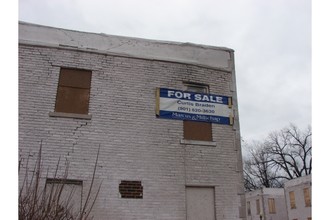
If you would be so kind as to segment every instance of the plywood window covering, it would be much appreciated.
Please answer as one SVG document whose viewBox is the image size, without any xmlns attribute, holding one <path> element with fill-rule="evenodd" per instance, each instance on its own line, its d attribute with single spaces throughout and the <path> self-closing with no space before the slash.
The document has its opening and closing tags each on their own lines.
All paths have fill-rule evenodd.
<svg viewBox="0 0 330 220">
<path fill-rule="evenodd" d="M 250 201 L 248 201 L 247 204 L 247 212 L 250 217 L 251 214 L 251 210 Z"/>
<path fill-rule="evenodd" d="M 259 216 L 260 213 L 260 201 L 258 198 L 256 201 L 256 211 Z"/>
<path fill-rule="evenodd" d="M 183 121 L 184 139 L 190 140 L 207 141 L 211 141 L 213 140 L 212 135 L 212 124 L 210 123 L 205 122 L 189 121 Z M 198 93 L 208 93 L 209 90 L 207 85 L 194 83 L 183 83 L 186 87 L 186 91 L 188 91 Z"/>
<path fill-rule="evenodd" d="M 290 191 L 289 193 L 290 205 L 291 209 L 296 209 L 296 207 L 295 196 L 294 191 Z"/>
<path fill-rule="evenodd" d="M 304 188 L 303 191 L 304 191 L 304 195 L 305 205 L 306 207 L 310 207 L 311 205 L 310 189 L 311 188 Z"/>
<path fill-rule="evenodd" d="M 88 114 L 90 93 L 91 81 L 92 71 L 86 70 L 77 69 L 61 68 L 59 79 L 57 94 L 55 106 L 55 112 L 71 113 L 82 114 Z"/>
<path fill-rule="evenodd" d="M 210 123 L 203 122 L 189 121 L 185 121 L 183 122 L 184 126 L 184 139 L 191 140 L 208 141 L 212 141 L 212 124 Z"/>
<path fill-rule="evenodd" d="M 274 198 L 269 198 L 268 201 L 269 213 L 271 214 L 275 214 L 276 213 L 275 200 Z"/>
</svg>

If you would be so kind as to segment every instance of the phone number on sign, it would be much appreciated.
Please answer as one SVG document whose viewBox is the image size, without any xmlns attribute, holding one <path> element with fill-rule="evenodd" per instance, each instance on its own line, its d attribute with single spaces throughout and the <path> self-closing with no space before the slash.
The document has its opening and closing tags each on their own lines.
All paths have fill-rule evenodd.
<svg viewBox="0 0 330 220">
<path fill-rule="evenodd" d="M 214 115 L 215 111 L 216 110 L 204 109 L 194 108 L 186 107 L 178 107 L 178 111 L 190 112 L 195 113 L 213 113 Z"/>
</svg>

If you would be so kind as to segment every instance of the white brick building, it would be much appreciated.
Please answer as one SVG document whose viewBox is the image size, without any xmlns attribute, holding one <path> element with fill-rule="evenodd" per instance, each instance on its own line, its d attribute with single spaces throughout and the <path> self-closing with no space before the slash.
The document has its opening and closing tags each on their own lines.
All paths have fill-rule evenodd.
<svg viewBox="0 0 330 220">
<path fill-rule="evenodd" d="M 247 220 L 288 220 L 285 200 L 284 189 L 282 188 L 263 188 L 258 190 L 257 190 L 246 193 L 246 206 Z"/>
<path fill-rule="evenodd" d="M 250 192 L 246 192 L 246 220 L 311 220 L 312 218 L 311 208 L 312 204 L 311 197 L 312 199 L 312 186 L 311 175 L 296 178 L 288 181 L 284 183 L 284 188 L 264 188 Z"/>
<path fill-rule="evenodd" d="M 312 186 L 311 174 L 306 176 L 301 177 L 285 182 L 284 186 L 287 208 L 289 220 L 311 220 L 312 218 L 311 208 L 312 206 L 312 189 L 311 184 Z"/>
<path fill-rule="evenodd" d="M 42 167 L 49 171 L 42 174 L 47 183 L 55 183 L 51 178 L 59 158 L 61 157 L 60 172 L 64 172 L 64 158 L 70 162 L 68 178 L 71 184 L 75 184 L 83 197 L 74 198 L 84 200 L 91 180 L 97 151 L 100 145 L 100 154 L 95 179 L 96 186 L 102 182 L 101 190 L 92 213 L 96 219 L 179 219 L 206 219 L 229 220 L 245 219 L 245 204 L 243 184 L 241 152 L 233 49 L 183 43 L 167 42 L 80 32 L 36 25 L 20 22 L 19 27 L 19 150 L 23 158 L 29 157 L 30 169 L 36 158 L 42 141 Z M 156 117 L 155 113 L 157 101 L 155 94 L 158 88 L 168 88 L 182 91 L 187 90 L 220 95 L 230 97 L 232 101 L 233 124 L 223 124 L 164 119 Z M 130 194 L 125 192 L 127 185 L 134 186 L 138 190 Z M 21 160 L 22 167 L 27 167 L 26 160 Z M 24 175 L 20 173 L 20 183 Z"/>
</svg>

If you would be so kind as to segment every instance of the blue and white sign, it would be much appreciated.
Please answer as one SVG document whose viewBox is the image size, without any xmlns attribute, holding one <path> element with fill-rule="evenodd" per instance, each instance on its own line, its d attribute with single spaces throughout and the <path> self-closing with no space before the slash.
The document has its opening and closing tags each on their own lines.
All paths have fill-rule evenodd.
<svg viewBox="0 0 330 220">
<path fill-rule="evenodd" d="M 182 120 L 188 120 L 195 121 L 208 122 L 222 124 L 233 124 L 233 112 L 231 106 L 231 97 L 210 94 L 189 92 L 185 91 L 163 88 L 157 88 L 157 100 L 156 113 L 159 118 L 175 119 Z"/>
</svg>

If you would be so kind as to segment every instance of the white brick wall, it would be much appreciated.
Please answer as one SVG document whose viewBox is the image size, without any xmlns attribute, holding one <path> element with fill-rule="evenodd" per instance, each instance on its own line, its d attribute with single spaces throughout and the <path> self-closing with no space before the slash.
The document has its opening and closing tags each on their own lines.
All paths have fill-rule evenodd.
<svg viewBox="0 0 330 220">
<path fill-rule="evenodd" d="M 20 152 L 24 158 L 30 155 L 30 167 L 35 161 L 41 140 L 43 144 L 43 169 L 49 169 L 50 177 L 60 157 L 62 162 L 60 167 L 64 169 L 64 158 L 70 161 L 69 178 L 83 180 L 85 196 L 91 179 L 98 146 L 101 145 L 96 177 L 96 186 L 102 181 L 102 188 L 96 202 L 93 214 L 96 219 L 177 219 L 186 220 L 185 201 L 185 185 L 215 186 L 216 214 L 218 220 L 239 220 L 239 208 L 245 204 L 240 195 L 243 191 L 239 135 L 239 127 L 235 130 L 229 125 L 213 124 L 213 138 L 217 146 L 184 145 L 179 143 L 183 136 L 183 121 L 158 119 L 155 116 L 155 87 L 183 89 L 183 81 L 188 81 L 209 84 L 211 93 L 229 96 L 236 96 L 235 92 L 231 90 L 233 81 L 231 73 L 218 70 L 177 63 L 122 57 L 60 48 L 42 47 L 20 44 L 19 49 L 19 138 Z M 55 103 L 60 67 L 72 67 L 92 70 L 92 77 L 89 112 L 92 116 L 91 120 L 49 117 L 49 112 L 53 112 Z M 120 180 L 141 180 L 143 187 L 143 199 L 121 199 L 118 188 Z"/>
<path fill-rule="evenodd" d="M 284 189 L 282 188 L 263 188 L 261 189 L 249 192 L 246 193 L 246 202 L 250 202 L 250 206 L 251 214 L 249 215 L 247 214 L 247 220 L 260 220 L 260 213 L 257 213 L 257 205 L 256 200 L 259 200 L 260 208 L 261 213 L 262 211 L 263 219 L 270 220 L 291 220 L 287 215 L 286 203 L 285 200 Z M 275 213 L 271 213 L 269 212 L 269 208 L 268 199 L 271 199 L 269 198 L 274 199 L 275 203 Z M 248 212 L 247 208 L 246 212 Z"/>
<path fill-rule="evenodd" d="M 312 179 L 311 175 L 306 175 L 308 176 L 305 176 L 294 179 L 287 181 L 284 185 L 286 201 L 289 219 L 307 219 L 312 217 L 312 207 L 310 206 L 306 206 L 305 201 L 304 193 L 304 189 L 307 188 L 310 190 L 311 206 L 312 204 Z M 291 209 L 290 202 L 290 197 L 289 192 L 293 192 L 295 196 L 295 202 L 296 208 Z"/>
</svg>

